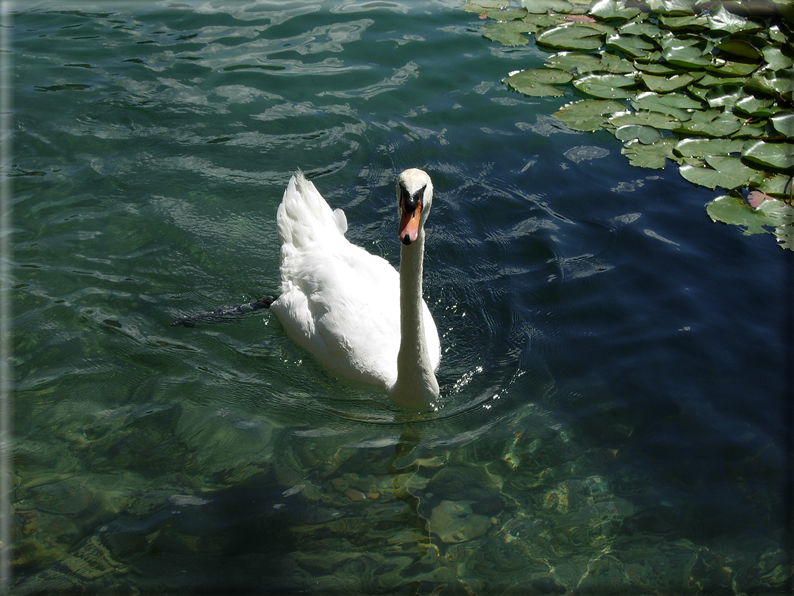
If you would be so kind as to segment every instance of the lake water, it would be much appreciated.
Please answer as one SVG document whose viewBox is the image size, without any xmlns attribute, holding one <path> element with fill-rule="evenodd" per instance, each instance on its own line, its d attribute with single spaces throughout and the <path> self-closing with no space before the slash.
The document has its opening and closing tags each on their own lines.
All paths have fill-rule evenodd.
<svg viewBox="0 0 794 596">
<path fill-rule="evenodd" d="M 308 593 L 312 594 L 783 593 L 792 586 L 790 491 L 793 255 L 777 247 L 772 236 L 751 236 L 709 220 L 703 207 L 716 193 L 688 184 L 671 164 L 662 171 L 631 168 L 612 134 L 574 134 L 550 115 L 577 96 L 531 100 L 500 83 L 510 71 L 542 65 L 547 54 L 532 45 L 508 49 L 481 36 L 481 21 L 458 2 L 184 2 L 17 2 L 13 13 L 13 163 L 3 166 L 13 180 L 13 470 L 13 593 Z M 187 329 L 168 325 L 176 316 L 255 300 L 279 290 L 276 208 L 292 172 L 301 167 L 333 207 L 346 210 L 350 240 L 398 265 L 394 186 L 399 170 L 425 168 L 436 186 L 425 261 L 425 296 L 441 334 L 440 405 L 434 414 L 408 421 L 381 391 L 337 381 L 292 342 L 269 311 Z"/>
</svg>

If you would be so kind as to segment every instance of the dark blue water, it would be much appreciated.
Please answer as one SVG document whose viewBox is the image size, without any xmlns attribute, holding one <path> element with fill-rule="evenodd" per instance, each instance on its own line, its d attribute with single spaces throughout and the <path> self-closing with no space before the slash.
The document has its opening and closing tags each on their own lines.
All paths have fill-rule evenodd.
<svg viewBox="0 0 794 596">
<path fill-rule="evenodd" d="M 771 239 L 710 222 L 703 207 L 715 194 L 685 182 L 672 165 L 661 171 L 631 168 L 612 134 L 575 134 L 550 115 L 575 97 L 530 100 L 499 82 L 511 71 L 541 65 L 547 54 L 532 46 L 507 49 L 482 37 L 478 18 L 451 1 L 419 3 L 111 3 L 41 2 L 14 6 L 14 156 L 5 173 L 13 178 L 14 513 L 13 585 L 16 593 L 145 592 L 500 594 L 505 593 L 783 593 L 791 582 L 789 479 L 792 351 L 792 257 Z M 436 187 L 425 260 L 425 295 L 442 337 L 441 405 L 432 416 L 408 422 L 381 392 L 334 379 L 291 341 L 268 311 L 188 329 L 168 326 L 179 315 L 254 300 L 279 288 L 276 208 L 292 171 L 301 167 L 332 206 L 346 210 L 350 240 L 398 264 L 393 187 L 399 170 L 425 168 Z"/>
</svg>

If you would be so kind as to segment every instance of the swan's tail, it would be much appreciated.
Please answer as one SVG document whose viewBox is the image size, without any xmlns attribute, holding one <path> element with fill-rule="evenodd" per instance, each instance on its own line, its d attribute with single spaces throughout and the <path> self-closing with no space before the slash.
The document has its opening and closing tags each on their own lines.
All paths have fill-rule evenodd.
<svg viewBox="0 0 794 596">
<path fill-rule="evenodd" d="M 347 229 L 347 224 L 344 212 L 340 209 L 333 211 L 311 182 L 298 170 L 290 180 L 277 213 L 277 227 L 281 245 L 290 244 L 296 247 L 301 247 L 313 242 L 343 236 Z"/>
</svg>

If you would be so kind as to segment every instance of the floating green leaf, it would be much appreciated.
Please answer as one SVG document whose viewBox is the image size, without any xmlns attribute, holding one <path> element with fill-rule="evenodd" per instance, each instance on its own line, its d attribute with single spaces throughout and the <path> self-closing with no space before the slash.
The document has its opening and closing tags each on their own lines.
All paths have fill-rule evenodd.
<svg viewBox="0 0 794 596">
<path fill-rule="evenodd" d="M 483 26 L 483 35 L 491 40 L 499 42 L 506 46 L 513 47 L 525 45 L 530 41 L 521 34 L 535 32 L 535 28 L 521 20 L 513 20 L 511 21 L 501 21 L 489 22 Z"/>
<path fill-rule="evenodd" d="M 699 167 L 686 164 L 680 167 L 679 172 L 685 179 L 695 184 L 713 189 L 718 186 L 730 190 L 748 185 L 751 180 L 757 179 L 760 172 L 743 165 L 740 158 L 726 156 L 709 156 L 705 159 L 710 167 Z"/>
<path fill-rule="evenodd" d="M 633 58 L 638 58 L 646 55 L 657 47 L 656 45 L 645 37 L 640 35 L 635 35 L 616 33 L 606 37 L 606 44 L 619 50 L 625 54 Z"/>
<path fill-rule="evenodd" d="M 628 7 L 622 2 L 618 4 L 617 0 L 597 0 L 592 3 L 588 12 L 592 15 L 604 19 L 617 19 L 628 20 L 640 14 L 640 10 L 635 7 Z"/>
<path fill-rule="evenodd" d="M 636 85 L 636 80 L 631 76 L 616 74 L 589 74 L 576 79 L 573 83 L 577 89 L 595 97 L 614 99 L 629 98 L 634 95 L 634 88 Z"/>
<path fill-rule="evenodd" d="M 794 184 L 794 178 L 788 175 L 778 174 L 765 179 L 758 187 L 758 190 L 770 195 L 775 195 L 781 198 L 788 199 L 792 196 L 792 187 Z"/>
<path fill-rule="evenodd" d="M 569 82 L 573 79 L 573 75 L 568 72 L 562 70 L 543 68 L 537 69 L 529 69 L 519 72 L 508 77 L 502 81 L 512 88 L 526 95 L 538 97 L 547 96 L 559 96 L 564 94 L 563 90 L 555 85 L 565 84 Z"/>
<path fill-rule="evenodd" d="M 745 97 L 742 87 L 725 85 L 712 88 L 705 95 L 705 99 L 711 108 L 715 107 L 733 106 L 741 99 Z"/>
<path fill-rule="evenodd" d="M 564 105 L 558 112 L 552 114 L 573 130 L 591 132 L 602 128 L 609 116 L 626 109 L 625 105 L 619 102 L 608 100 L 600 100 L 586 99 Z"/>
<path fill-rule="evenodd" d="M 680 74 L 672 76 L 657 76 L 645 73 L 642 77 L 642 81 L 649 90 L 659 93 L 667 93 L 681 89 L 692 83 L 695 77 L 688 73 Z"/>
<path fill-rule="evenodd" d="M 794 111 L 787 111 L 783 112 L 780 112 L 770 118 L 773 126 L 778 132 L 790 138 L 794 138 Z"/>
<path fill-rule="evenodd" d="M 694 7 L 697 2 L 694 0 L 657 0 L 654 7 L 656 11 L 662 15 L 668 16 L 677 15 L 694 15 L 695 13 Z"/>
<path fill-rule="evenodd" d="M 488 18 L 498 21 L 508 21 L 522 19 L 527 16 L 528 12 L 524 7 L 519 9 L 506 9 L 492 10 L 486 13 Z"/>
<path fill-rule="evenodd" d="M 675 139 L 671 137 L 666 137 L 660 139 L 654 143 L 649 145 L 644 145 L 638 142 L 631 142 L 627 144 L 622 148 L 621 153 L 627 156 L 630 163 L 634 166 L 655 169 L 664 169 L 667 159 L 673 159 L 672 148 L 675 143 Z"/>
<path fill-rule="evenodd" d="M 476 2 L 468 2 L 463 5 L 463 9 L 468 12 L 472 12 L 481 14 L 485 14 L 490 10 L 507 7 L 508 4 L 507 0 L 479 0 Z"/>
<path fill-rule="evenodd" d="M 723 176 L 720 186 L 729 189 L 743 187 L 752 183 L 759 184 L 764 178 L 763 172 L 748 166 L 743 163 L 741 157 L 734 157 L 726 155 L 706 155 L 705 162 Z"/>
<path fill-rule="evenodd" d="M 774 100 L 770 98 L 757 98 L 751 95 L 746 95 L 738 100 L 734 106 L 734 111 L 740 114 L 756 117 L 768 117 L 775 113 L 776 109 Z"/>
<path fill-rule="evenodd" d="M 669 29 L 675 30 L 688 29 L 704 29 L 708 27 L 708 19 L 703 16 L 662 16 L 659 20 L 660 24 Z"/>
<path fill-rule="evenodd" d="M 704 66 L 707 70 L 716 74 L 721 77 L 730 77 L 735 76 L 744 77 L 754 72 L 759 68 L 759 64 L 746 62 L 725 60 L 716 56 L 710 63 Z"/>
<path fill-rule="evenodd" d="M 644 145 L 649 145 L 654 143 L 661 138 L 661 134 L 657 129 L 650 126 L 642 125 L 625 125 L 616 129 L 615 134 L 616 138 L 625 142 L 636 141 Z"/>
<path fill-rule="evenodd" d="M 707 215 L 714 221 L 739 226 L 745 228 L 744 233 L 751 234 L 766 233 L 768 228 L 773 228 L 775 236 L 782 247 L 794 251 L 794 208 L 779 200 L 764 200 L 757 209 L 753 209 L 749 206 L 739 197 L 730 195 L 716 198 L 706 206 Z"/>
<path fill-rule="evenodd" d="M 707 155 L 727 155 L 735 153 L 740 154 L 744 144 L 743 140 L 726 139 L 720 138 L 715 139 L 693 138 L 686 138 L 676 143 L 674 150 L 675 154 L 687 157 L 703 157 Z"/>
<path fill-rule="evenodd" d="M 641 35 L 651 39 L 661 36 L 661 29 L 656 25 L 646 20 L 633 20 L 619 27 L 619 32 L 623 34 L 636 35 Z"/>
<path fill-rule="evenodd" d="M 574 7 L 571 3 L 566 0 L 531 0 L 523 2 L 523 6 L 530 12 L 535 13 L 545 13 L 549 12 L 568 13 L 572 12 Z"/>
<path fill-rule="evenodd" d="M 536 42 L 540 45 L 546 46 L 557 49 L 566 49 L 595 50 L 601 48 L 605 36 L 603 30 L 584 24 L 565 24 L 544 31 L 536 35 Z"/>
<path fill-rule="evenodd" d="M 579 74 L 601 70 L 601 57 L 596 54 L 584 54 L 576 52 L 566 52 L 558 53 L 548 57 L 544 63 L 546 67 L 569 71 L 575 71 Z"/>
<path fill-rule="evenodd" d="M 709 27 L 712 31 L 725 31 L 731 33 L 758 31 L 762 27 L 757 22 L 749 20 L 745 18 L 730 12 L 721 4 L 717 4 L 707 18 Z"/>
<path fill-rule="evenodd" d="M 697 87 L 709 88 L 726 85 L 734 85 L 741 86 L 746 83 L 746 77 L 738 77 L 718 76 L 709 72 L 702 71 L 699 74 L 703 75 L 697 80 Z"/>
<path fill-rule="evenodd" d="M 794 73 L 788 70 L 781 70 L 779 71 L 766 71 L 756 74 L 747 82 L 746 89 L 750 92 L 755 91 L 775 96 L 788 94 L 790 96 L 794 87 Z"/>
<path fill-rule="evenodd" d="M 609 119 L 609 124 L 616 127 L 631 125 L 640 125 L 649 126 L 657 129 L 672 130 L 680 127 L 682 121 L 669 115 L 657 112 L 643 111 L 634 112 L 626 111 L 617 114 Z"/>
<path fill-rule="evenodd" d="M 735 133 L 741 129 L 742 123 L 738 118 L 729 113 L 725 113 L 719 110 L 712 109 L 705 111 L 697 111 L 693 113 L 691 118 L 683 123 L 679 128 L 673 131 L 683 134 L 700 135 L 715 137 L 724 137 Z"/>
<path fill-rule="evenodd" d="M 715 48 L 720 51 L 734 56 L 755 61 L 761 58 L 761 52 L 758 50 L 751 44 L 746 41 L 738 39 L 729 39 L 720 43 Z"/>
<path fill-rule="evenodd" d="M 544 64 L 550 68 L 555 68 L 568 71 L 576 71 L 577 74 L 585 74 L 589 72 L 597 71 L 616 74 L 629 74 L 635 71 L 633 64 L 629 61 L 610 54 L 584 54 L 576 52 L 561 52 L 547 58 Z"/>
<path fill-rule="evenodd" d="M 646 110 L 653 111 L 670 115 L 683 121 L 689 119 L 694 111 L 701 109 L 703 105 L 701 102 L 679 93 L 659 94 L 652 92 L 647 92 L 639 95 L 632 99 L 632 106 L 637 110 Z"/>
<path fill-rule="evenodd" d="M 677 67 L 672 66 L 663 62 L 655 61 L 650 62 L 638 61 L 635 60 L 635 67 L 639 70 L 646 73 L 659 76 L 666 76 L 679 74 L 683 72 L 683 70 Z"/>
<path fill-rule="evenodd" d="M 775 70 L 791 69 L 794 64 L 791 58 L 785 54 L 781 48 L 770 45 L 761 49 L 763 57 L 770 69 Z"/>
<path fill-rule="evenodd" d="M 670 35 L 660 39 L 660 44 L 662 48 L 662 55 L 665 60 L 673 65 L 684 68 L 701 68 L 711 64 L 711 45 L 698 36 L 684 35 Z"/>
<path fill-rule="evenodd" d="M 730 195 L 725 195 L 717 198 L 707 204 L 706 211 L 710 218 L 715 222 L 721 222 L 726 224 L 740 226 L 745 228 L 744 234 L 766 233 L 765 225 L 770 225 L 763 213 L 758 213 L 746 204 L 741 197 Z"/>
<path fill-rule="evenodd" d="M 794 167 L 794 142 L 771 143 L 756 139 L 747 141 L 743 147 L 742 152 L 743 157 L 758 164 L 772 168 L 782 169 Z"/>
</svg>

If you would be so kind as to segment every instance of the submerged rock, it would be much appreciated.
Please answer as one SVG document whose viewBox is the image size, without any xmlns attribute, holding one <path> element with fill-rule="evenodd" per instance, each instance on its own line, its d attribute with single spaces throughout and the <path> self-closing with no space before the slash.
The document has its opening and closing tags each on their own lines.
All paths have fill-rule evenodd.
<svg viewBox="0 0 794 596">
<path fill-rule="evenodd" d="M 489 518 L 483 515 L 473 513 L 469 502 L 463 501 L 458 502 L 442 501 L 440 505 L 433 509 L 429 522 L 430 530 L 436 534 L 446 543 L 464 542 L 484 535 L 491 528 L 491 522 Z"/>
</svg>

